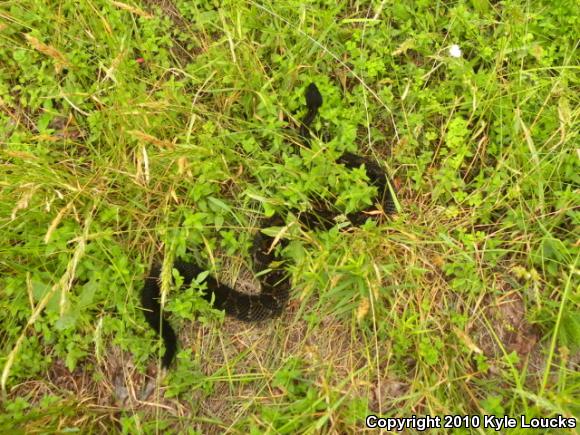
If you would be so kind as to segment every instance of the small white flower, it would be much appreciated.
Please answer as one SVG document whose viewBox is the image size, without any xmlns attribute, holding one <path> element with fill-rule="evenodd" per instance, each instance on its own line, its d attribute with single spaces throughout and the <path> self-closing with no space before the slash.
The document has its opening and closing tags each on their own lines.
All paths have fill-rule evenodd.
<svg viewBox="0 0 580 435">
<path fill-rule="evenodd" d="M 449 48 L 449 55 L 452 57 L 459 58 L 462 56 L 462 52 L 459 46 L 460 45 L 454 44 Z"/>
</svg>

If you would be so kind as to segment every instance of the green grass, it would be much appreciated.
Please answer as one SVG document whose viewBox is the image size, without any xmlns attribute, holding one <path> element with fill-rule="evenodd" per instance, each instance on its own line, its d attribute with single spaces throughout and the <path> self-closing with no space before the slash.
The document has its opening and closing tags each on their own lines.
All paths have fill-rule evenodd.
<svg viewBox="0 0 580 435">
<path fill-rule="evenodd" d="M 2 395 L 0 428 L 29 432 L 82 431 L 237 433 L 352 432 L 363 429 L 366 414 L 405 418 L 412 415 L 483 414 L 536 417 L 580 415 L 579 207 L 578 5 L 573 1 L 480 0 L 396 2 L 238 2 L 144 1 L 140 2 L 19 0 L 0 2 L 0 357 Z M 224 281 L 242 288 L 255 288 L 248 251 L 261 218 L 277 211 L 287 217 L 289 244 L 284 253 L 294 286 L 290 307 L 281 319 L 261 325 L 244 325 L 213 311 L 194 290 L 169 289 L 166 308 L 180 333 L 181 348 L 175 366 L 145 401 L 140 393 L 154 369 L 156 344 L 140 313 L 139 293 L 152 258 L 191 255 Z M 344 150 L 375 157 L 393 176 L 403 211 L 394 219 L 357 228 L 310 232 L 299 226 L 295 213 L 309 208 L 309 199 L 318 194 L 348 212 L 369 202 L 373 194 L 360 175 L 332 163 Z M 314 81 L 326 100 L 315 123 L 326 139 L 301 150 L 294 128 L 304 112 L 303 90 Z M 452 43 L 462 48 L 461 58 L 449 56 Z"/>
</svg>

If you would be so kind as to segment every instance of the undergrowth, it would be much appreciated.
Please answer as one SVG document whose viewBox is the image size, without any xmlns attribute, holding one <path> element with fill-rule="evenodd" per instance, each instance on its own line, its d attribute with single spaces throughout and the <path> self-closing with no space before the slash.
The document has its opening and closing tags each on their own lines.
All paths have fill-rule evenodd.
<svg viewBox="0 0 580 435">
<path fill-rule="evenodd" d="M 139 2 L 21 0 L 0 3 L 0 357 L 2 396 L 0 428 L 27 431 L 219 432 L 270 433 L 314 432 L 345 433 L 363 429 L 366 414 L 405 418 L 412 415 L 483 414 L 536 417 L 578 416 L 580 399 L 579 357 L 580 327 L 578 264 L 578 173 L 578 6 L 574 1 L 330 2 L 143 1 Z M 140 312 L 139 293 L 152 260 L 188 256 L 233 286 L 255 288 L 248 251 L 261 220 L 276 212 L 286 215 L 288 246 L 283 253 L 294 281 L 291 305 L 282 319 L 251 327 L 228 319 L 201 300 L 196 289 L 168 292 L 166 306 L 182 338 L 176 365 L 146 400 L 138 395 L 159 349 Z M 371 203 L 375 192 L 365 182 L 363 169 L 348 171 L 333 162 L 345 150 L 375 158 L 392 176 L 403 211 L 392 219 L 369 220 L 361 229 L 339 222 L 330 232 L 301 229 L 296 213 L 310 209 L 313 197 L 333 203 L 347 214 Z M 304 88 L 314 81 L 324 97 L 312 149 L 302 147 L 295 130 L 304 111 Z"/>
</svg>

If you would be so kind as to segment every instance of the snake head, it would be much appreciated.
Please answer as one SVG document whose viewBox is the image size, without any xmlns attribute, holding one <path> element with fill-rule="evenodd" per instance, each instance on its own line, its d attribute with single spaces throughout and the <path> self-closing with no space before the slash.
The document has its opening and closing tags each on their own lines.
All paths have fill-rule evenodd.
<svg viewBox="0 0 580 435">
<path fill-rule="evenodd" d="M 321 106 L 323 102 L 322 96 L 316 85 L 314 83 L 310 83 L 306 89 L 305 93 L 306 103 L 309 111 L 317 110 Z"/>
</svg>

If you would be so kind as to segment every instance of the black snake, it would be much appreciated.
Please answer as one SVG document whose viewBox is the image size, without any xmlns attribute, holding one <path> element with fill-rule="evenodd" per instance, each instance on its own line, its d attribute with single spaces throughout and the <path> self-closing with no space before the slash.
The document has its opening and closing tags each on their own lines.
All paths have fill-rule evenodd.
<svg viewBox="0 0 580 435">
<path fill-rule="evenodd" d="M 290 295 L 291 286 L 289 274 L 281 267 L 273 267 L 272 263 L 277 256 L 273 248 L 274 238 L 259 231 L 254 237 L 252 251 L 254 271 L 260 274 L 261 293 L 257 294 L 247 294 L 220 283 L 210 275 L 206 277 L 207 290 L 204 295 L 205 300 L 213 301 L 213 306 L 238 319 L 245 321 L 260 321 L 278 316 L 283 312 Z M 177 350 L 177 338 L 175 332 L 163 314 L 160 302 L 160 265 L 154 265 L 146 279 L 141 296 L 143 312 L 148 323 L 162 338 L 165 346 L 165 351 L 162 361 L 163 368 L 169 367 Z M 376 163 L 356 154 L 346 152 L 337 159 L 337 163 L 342 164 L 349 169 L 357 168 L 364 164 L 370 183 L 378 189 L 377 199 L 386 214 L 391 214 L 397 212 L 393 197 L 392 186 L 384 169 Z M 299 132 L 304 144 L 310 146 L 310 127 L 323 101 L 322 96 L 315 84 L 310 84 L 306 90 L 305 95 L 308 112 L 302 120 Z M 299 221 L 309 229 L 318 228 L 328 229 L 336 224 L 335 219 L 339 213 L 327 208 L 299 214 Z M 183 278 L 183 286 L 188 287 L 191 283 L 205 269 L 193 263 L 177 261 L 172 265 Z M 357 226 L 365 222 L 369 214 L 365 212 L 375 209 L 371 209 L 347 214 L 348 221 Z M 280 215 L 276 214 L 264 223 L 263 227 L 284 226 L 284 220 Z M 279 243 L 283 246 L 288 242 L 281 238 Z"/>
</svg>

